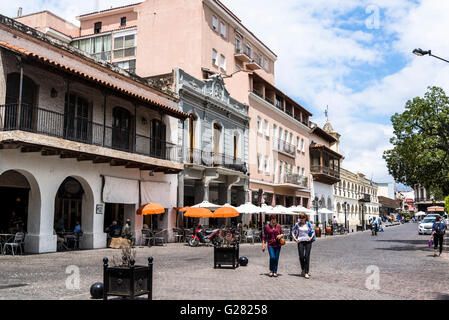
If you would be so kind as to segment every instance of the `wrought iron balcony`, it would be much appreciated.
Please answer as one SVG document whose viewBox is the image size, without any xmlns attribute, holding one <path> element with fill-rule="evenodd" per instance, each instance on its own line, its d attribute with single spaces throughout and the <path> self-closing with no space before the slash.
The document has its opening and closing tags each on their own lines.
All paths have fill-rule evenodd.
<svg viewBox="0 0 449 320">
<path fill-rule="evenodd" d="M 295 174 L 286 174 L 285 177 L 284 182 L 298 185 L 302 187 L 307 188 L 308 186 L 308 178 L 301 175 Z"/>
<path fill-rule="evenodd" d="M 185 151 L 185 163 L 195 164 L 200 165 L 211 167 L 221 167 L 242 172 L 247 174 L 247 168 L 246 164 L 242 159 L 233 157 L 222 153 L 218 153 L 196 149 L 187 148 Z"/>
<path fill-rule="evenodd" d="M 296 157 L 296 148 L 294 145 L 287 142 L 283 140 L 274 138 L 273 141 L 273 149 L 276 151 L 280 152 L 285 153 L 293 157 Z"/>
<path fill-rule="evenodd" d="M 244 49 L 240 47 L 236 47 L 235 50 L 235 58 L 240 61 L 244 63 L 246 63 L 251 61 L 250 55 L 248 55 L 248 53 L 243 50 Z"/>
<path fill-rule="evenodd" d="M 60 113 L 43 108 L 26 105 L 10 104 L 0 106 L 0 131 L 12 131 L 19 130 L 63 139 L 122 151 L 146 156 L 156 158 L 178 162 L 182 162 L 182 147 L 153 137 L 136 134 L 133 128 L 129 130 L 117 127 L 104 126 L 104 124 L 91 121 L 89 119 L 69 114 Z"/>
<path fill-rule="evenodd" d="M 371 202 L 371 198 L 369 194 L 362 194 L 362 197 L 358 200 L 361 202 Z"/>
</svg>

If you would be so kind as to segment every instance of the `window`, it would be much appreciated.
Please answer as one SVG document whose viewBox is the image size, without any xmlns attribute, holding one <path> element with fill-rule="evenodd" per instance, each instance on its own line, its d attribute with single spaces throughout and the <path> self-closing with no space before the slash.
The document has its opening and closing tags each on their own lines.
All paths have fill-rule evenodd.
<svg viewBox="0 0 449 320">
<path fill-rule="evenodd" d="M 282 99 L 278 96 L 276 94 L 276 107 L 281 110 L 283 110 L 283 104 Z"/>
<path fill-rule="evenodd" d="M 297 150 L 300 151 L 301 151 L 300 139 L 301 138 L 297 137 Z"/>
<path fill-rule="evenodd" d="M 269 157 L 267 156 L 265 156 L 265 173 L 268 174 L 269 174 L 270 170 L 269 169 Z"/>
<path fill-rule="evenodd" d="M 96 22 L 94 25 L 94 33 L 96 34 L 101 32 L 102 24 L 102 22 Z"/>
<path fill-rule="evenodd" d="M 258 60 L 256 60 L 259 65 L 259 66 L 263 66 L 263 56 L 259 54 L 256 54 L 256 59 Z"/>
<path fill-rule="evenodd" d="M 213 30 L 218 31 L 218 18 L 215 16 L 213 16 L 212 19 L 212 26 Z"/>
<path fill-rule="evenodd" d="M 235 39 L 235 48 L 236 52 L 241 53 L 242 49 L 241 45 L 241 41 L 240 37 L 236 36 Z"/>
<path fill-rule="evenodd" d="M 304 139 L 301 139 L 301 151 L 304 152 L 305 152 L 305 143 Z"/>
<path fill-rule="evenodd" d="M 246 44 L 245 49 L 245 54 L 249 57 L 251 58 L 252 56 L 252 49 L 250 45 L 248 44 Z"/>
<path fill-rule="evenodd" d="M 265 58 L 264 61 L 264 68 L 268 73 L 269 69 L 269 60 Z"/>
<path fill-rule="evenodd" d="M 128 72 L 135 73 L 136 69 L 136 60 L 134 59 L 132 60 L 123 61 L 119 62 L 116 62 L 113 64 L 119 67 L 128 71 Z"/>
<path fill-rule="evenodd" d="M 132 34 L 130 35 L 115 37 L 114 40 L 114 59 L 119 58 L 127 57 L 136 55 L 135 40 L 135 36 L 136 35 Z"/>
<path fill-rule="evenodd" d="M 273 124 L 273 138 L 276 138 L 277 136 L 277 125 Z"/>
<path fill-rule="evenodd" d="M 305 176 L 305 168 L 302 168 L 302 176 L 306 177 Z"/>
<path fill-rule="evenodd" d="M 120 26 L 126 26 L 126 17 L 122 17 L 120 20 Z"/>
<path fill-rule="evenodd" d="M 90 54 L 98 59 L 107 60 L 111 60 L 111 35 L 106 35 L 104 36 L 99 36 L 91 38 L 73 41 L 71 45 L 85 52 Z"/>
<path fill-rule="evenodd" d="M 258 154 L 258 170 L 259 172 L 263 172 L 263 166 L 262 159 L 262 155 Z"/>
<path fill-rule="evenodd" d="M 226 26 L 227 25 L 222 22 L 220 24 L 220 26 L 221 36 L 225 38 L 226 38 L 227 31 Z"/>
<path fill-rule="evenodd" d="M 268 138 L 269 134 L 269 122 L 265 120 L 264 122 L 265 128 L 265 136 L 267 136 Z"/>
<path fill-rule="evenodd" d="M 218 66 L 217 56 L 218 54 L 216 50 L 214 49 L 212 49 L 212 64 L 216 66 Z"/>
<path fill-rule="evenodd" d="M 257 119 L 257 123 L 258 131 L 259 133 L 263 133 L 262 124 L 262 120 L 259 116 Z"/>
<path fill-rule="evenodd" d="M 220 64 L 221 70 L 222 68 L 225 72 L 226 70 L 226 57 L 224 55 L 220 55 Z"/>
</svg>

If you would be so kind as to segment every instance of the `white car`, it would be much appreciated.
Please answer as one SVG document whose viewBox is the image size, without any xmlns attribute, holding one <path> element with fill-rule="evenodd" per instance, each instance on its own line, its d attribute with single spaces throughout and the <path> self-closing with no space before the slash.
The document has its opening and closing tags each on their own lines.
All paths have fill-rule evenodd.
<svg viewBox="0 0 449 320">
<path fill-rule="evenodd" d="M 431 234 L 433 225 L 436 221 L 436 217 L 434 216 L 428 217 L 427 215 L 421 222 L 418 227 L 418 233 L 421 234 Z"/>
</svg>

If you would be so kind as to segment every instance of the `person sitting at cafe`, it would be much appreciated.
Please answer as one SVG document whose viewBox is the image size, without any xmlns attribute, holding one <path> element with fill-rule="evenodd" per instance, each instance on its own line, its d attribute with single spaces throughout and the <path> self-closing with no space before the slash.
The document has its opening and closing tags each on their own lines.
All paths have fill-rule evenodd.
<svg viewBox="0 0 449 320">
<path fill-rule="evenodd" d="M 12 232 L 20 232 L 22 229 L 23 231 L 23 222 L 20 216 L 17 215 L 15 211 L 12 211 L 10 220 L 9 221 L 9 231 Z"/>
<path fill-rule="evenodd" d="M 74 229 L 74 233 L 75 237 L 78 237 L 80 232 L 82 232 L 81 226 L 79 221 L 76 221 L 76 225 Z"/>
<path fill-rule="evenodd" d="M 59 220 L 57 221 L 55 225 L 55 229 L 56 233 L 60 233 L 65 231 L 64 226 L 64 218 L 61 216 Z"/>
<path fill-rule="evenodd" d="M 107 232 L 109 237 L 111 238 L 115 238 L 120 237 L 121 233 L 121 229 L 117 222 L 117 221 L 114 220 L 110 226 L 106 228 L 106 232 Z"/>
<path fill-rule="evenodd" d="M 133 234 L 131 227 L 131 222 L 129 218 L 128 220 L 127 218 L 126 223 L 122 230 L 122 237 L 127 239 L 131 241 L 131 245 L 132 244 L 134 243 L 134 239 Z"/>
</svg>

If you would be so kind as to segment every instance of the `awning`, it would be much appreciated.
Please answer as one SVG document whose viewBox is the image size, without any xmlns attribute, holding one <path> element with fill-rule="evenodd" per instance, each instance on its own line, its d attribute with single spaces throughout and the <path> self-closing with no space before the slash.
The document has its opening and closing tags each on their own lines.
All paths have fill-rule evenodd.
<svg viewBox="0 0 449 320">
<path fill-rule="evenodd" d="M 171 192 L 171 183 L 167 182 L 142 181 L 141 182 L 141 203 L 158 203 L 165 208 L 169 208 L 176 204 L 176 192 Z"/>
<path fill-rule="evenodd" d="M 139 181 L 135 180 L 124 179 L 105 176 L 105 182 L 103 190 L 103 202 L 108 203 L 131 204 L 139 204 Z"/>
</svg>

